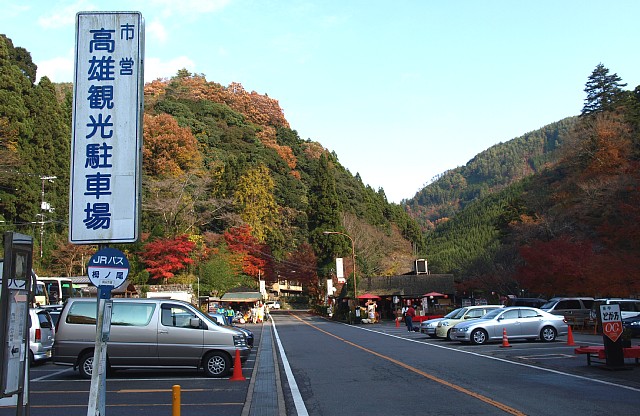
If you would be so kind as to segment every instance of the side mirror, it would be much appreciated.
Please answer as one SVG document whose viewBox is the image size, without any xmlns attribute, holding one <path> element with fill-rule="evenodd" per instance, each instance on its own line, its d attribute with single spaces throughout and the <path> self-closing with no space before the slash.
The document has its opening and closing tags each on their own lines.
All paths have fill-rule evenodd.
<svg viewBox="0 0 640 416">
<path fill-rule="evenodd" d="M 190 318 L 190 327 L 195 328 L 200 328 L 201 326 L 201 320 L 198 318 Z"/>
</svg>

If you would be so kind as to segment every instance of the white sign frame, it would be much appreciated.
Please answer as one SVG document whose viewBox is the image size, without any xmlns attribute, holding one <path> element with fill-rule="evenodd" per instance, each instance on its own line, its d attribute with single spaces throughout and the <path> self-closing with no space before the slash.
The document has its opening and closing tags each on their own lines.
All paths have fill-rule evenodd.
<svg viewBox="0 0 640 416">
<path fill-rule="evenodd" d="M 144 73 L 144 20 L 140 12 L 79 12 L 76 16 L 76 38 L 72 136 L 71 153 L 69 242 L 75 244 L 133 243 L 139 239 L 141 195 L 142 140 Z"/>
</svg>

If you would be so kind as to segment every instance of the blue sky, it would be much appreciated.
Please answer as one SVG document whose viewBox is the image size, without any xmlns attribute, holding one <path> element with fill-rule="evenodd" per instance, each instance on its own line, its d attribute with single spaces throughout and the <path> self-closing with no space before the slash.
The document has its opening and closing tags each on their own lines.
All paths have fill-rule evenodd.
<svg viewBox="0 0 640 416">
<path fill-rule="evenodd" d="M 54 82 L 72 81 L 75 17 L 77 11 L 141 11 L 146 23 L 146 80 L 173 76 L 181 67 L 224 85 L 239 81 L 246 89 L 278 99 L 288 121 L 303 139 L 311 138 L 337 154 L 341 163 L 375 189 L 383 188 L 390 202 L 412 197 L 438 173 L 463 165 L 483 150 L 563 118 L 579 114 L 585 98 L 584 85 L 598 62 L 619 75 L 631 90 L 640 84 L 640 56 L 638 52 L 640 1 L 540 0 L 532 1 L 454 0 L 277 0 L 132 0 L 124 1 L 0 0 L 0 31 L 30 52 L 41 76 L 46 75 Z"/>
</svg>

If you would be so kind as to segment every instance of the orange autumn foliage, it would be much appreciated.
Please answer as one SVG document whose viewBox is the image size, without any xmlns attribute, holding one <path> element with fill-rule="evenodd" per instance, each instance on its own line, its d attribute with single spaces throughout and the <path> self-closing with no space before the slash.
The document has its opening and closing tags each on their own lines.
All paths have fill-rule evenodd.
<svg viewBox="0 0 640 416">
<path fill-rule="evenodd" d="M 163 113 L 156 116 L 144 115 L 144 122 L 143 166 L 146 173 L 153 175 L 165 175 L 178 176 L 189 170 L 199 168 L 203 160 L 198 149 L 197 141 L 188 128 L 182 128 L 172 116 Z"/>
</svg>

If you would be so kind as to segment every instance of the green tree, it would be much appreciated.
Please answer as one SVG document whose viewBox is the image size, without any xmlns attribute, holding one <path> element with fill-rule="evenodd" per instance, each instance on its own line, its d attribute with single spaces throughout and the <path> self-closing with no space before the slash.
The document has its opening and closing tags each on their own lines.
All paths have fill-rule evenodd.
<svg viewBox="0 0 640 416">
<path fill-rule="evenodd" d="M 237 259 L 233 259 L 234 255 L 229 252 L 224 246 L 218 248 L 216 253 L 211 256 L 210 259 L 200 264 L 198 270 L 200 281 L 200 293 L 203 294 L 207 293 L 216 296 L 221 296 L 229 290 L 247 283 L 249 278 L 242 274 L 241 263 Z"/>
<path fill-rule="evenodd" d="M 35 156 L 29 150 L 29 144 L 33 136 L 33 125 L 28 106 L 29 97 L 32 92 L 32 83 L 13 59 L 13 46 L 6 37 L 0 35 L 0 128 L 9 134 L 1 138 L 3 147 L 16 157 L 0 160 L 0 166 L 7 170 L 3 173 L 3 180 L 8 186 L 0 187 L 0 209 L 6 221 L 15 222 L 30 222 L 35 220 L 35 215 L 39 207 L 38 200 L 39 180 L 36 173 L 29 170 L 29 162 Z M 8 162 L 10 166 L 2 166 Z"/>
<path fill-rule="evenodd" d="M 326 155 L 324 154 L 319 157 L 318 165 L 309 190 L 308 226 L 310 231 L 310 239 L 318 258 L 320 266 L 325 268 L 331 264 L 335 254 L 345 254 L 350 252 L 350 242 L 343 238 L 335 238 L 335 236 L 322 234 L 326 231 L 335 231 L 344 232 L 340 221 L 342 208 L 337 196 L 335 178 L 333 169 Z"/>
<path fill-rule="evenodd" d="M 251 226 L 254 236 L 258 242 L 263 243 L 270 232 L 274 230 L 277 225 L 278 212 L 278 208 L 273 195 L 275 184 L 268 169 L 265 165 L 261 164 L 255 168 L 250 169 L 240 178 L 234 195 L 236 203 L 241 207 L 241 217 L 245 223 Z"/>
<path fill-rule="evenodd" d="M 622 80 L 616 73 L 609 75 L 609 69 L 605 67 L 602 63 L 599 63 L 589 77 L 584 90 L 588 94 L 580 116 L 589 115 L 595 113 L 614 110 L 622 95 L 622 88 L 628 84 L 619 82 Z"/>
</svg>

